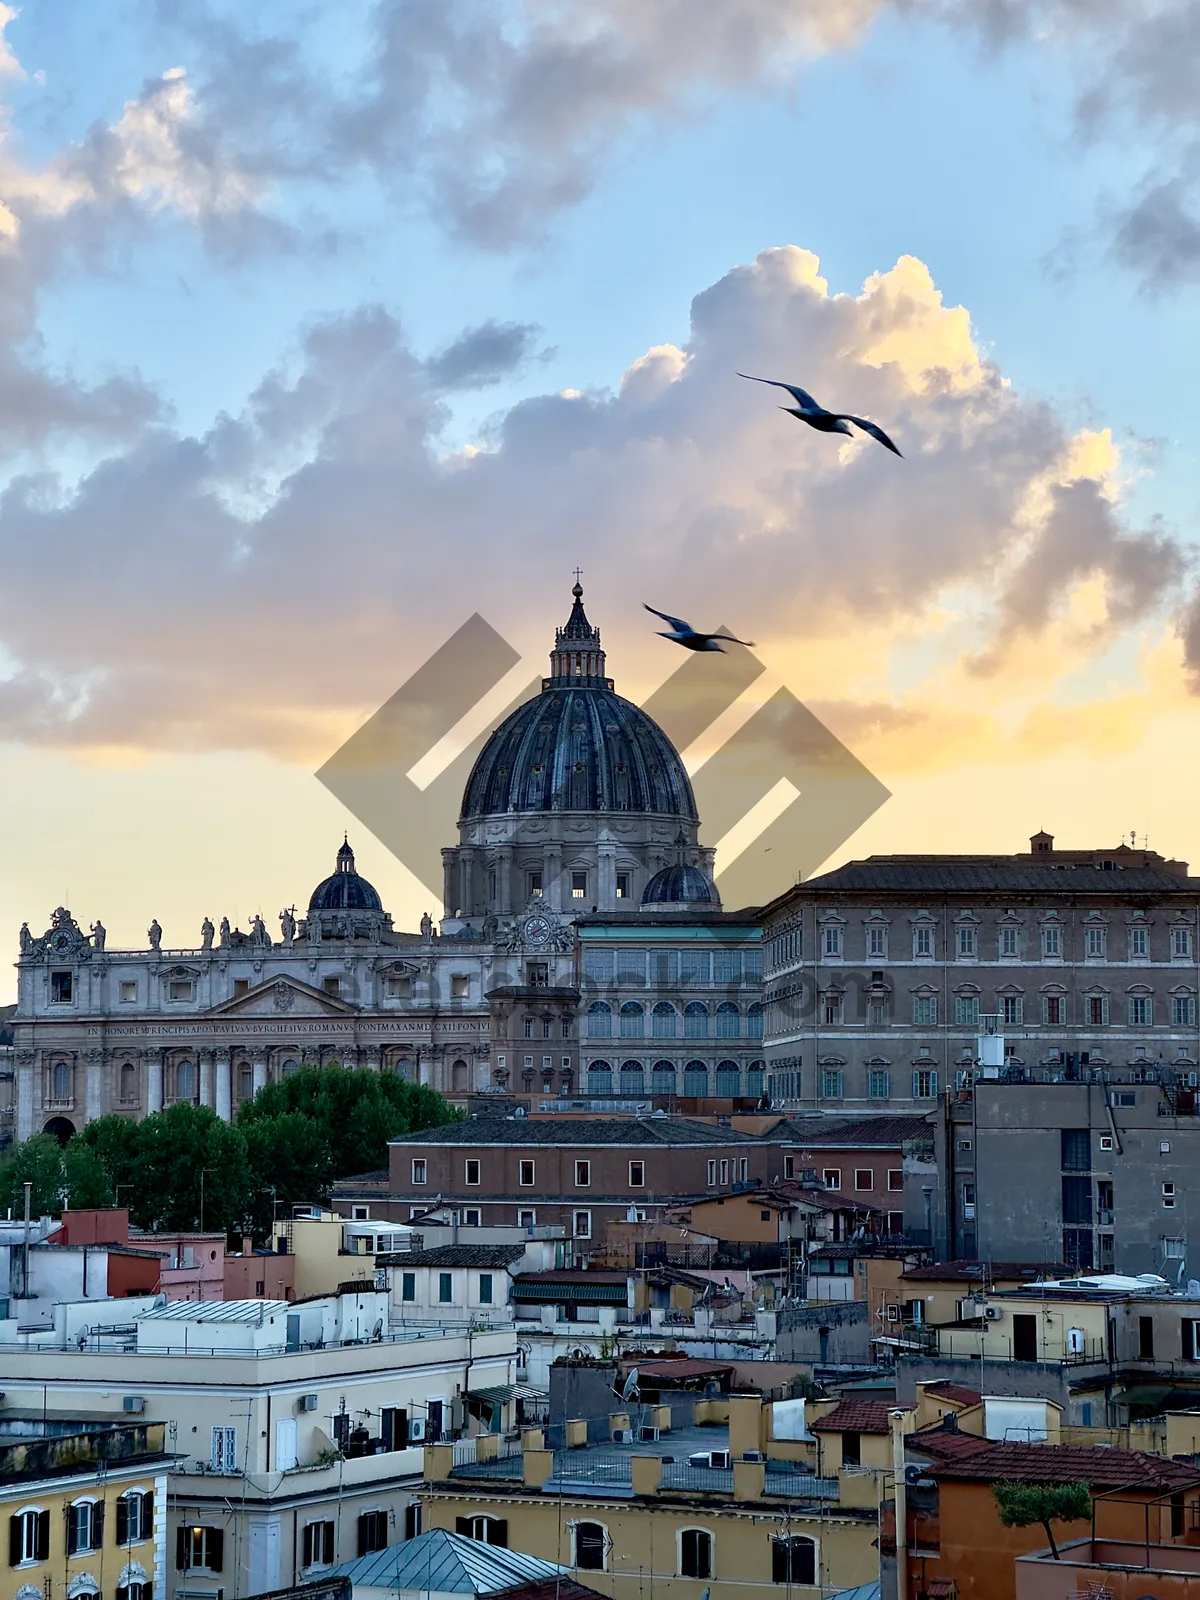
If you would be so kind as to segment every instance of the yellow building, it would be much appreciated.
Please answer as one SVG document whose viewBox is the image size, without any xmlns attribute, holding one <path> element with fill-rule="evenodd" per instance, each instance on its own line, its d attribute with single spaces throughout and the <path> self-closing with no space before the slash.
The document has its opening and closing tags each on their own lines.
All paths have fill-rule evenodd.
<svg viewBox="0 0 1200 1600">
<path fill-rule="evenodd" d="M 8 1573 L 1 1600 L 166 1600 L 167 1459 L 163 1424 L 101 1424 L 7 1413 L 0 1417 L 0 1514 L 7 1526 Z"/>
<path fill-rule="evenodd" d="M 642 1600 L 650 1590 L 668 1600 L 755 1600 L 780 1589 L 812 1597 L 874 1581 L 878 1576 L 878 1485 L 872 1472 L 817 1478 L 808 1462 L 815 1446 L 804 1425 L 803 1401 L 763 1405 L 756 1395 L 729 1400 L 729 1426 L 702 1424 L 669 1432 L 669 1407 L 646 1407 L 634 1414 L 614 1414 L 611 1444 L 547 1449 L 539 1432 L 530 1433 L 505 1456 L 506 1441 L 495 1439 L 426 1448 L 422 1525 L 460 1532 L 568 1566 L 588 1585 L 617 1600 Z M 586 1425 L 567 1423 L 567 1439 L 583 1439 Z"/>
</svg>

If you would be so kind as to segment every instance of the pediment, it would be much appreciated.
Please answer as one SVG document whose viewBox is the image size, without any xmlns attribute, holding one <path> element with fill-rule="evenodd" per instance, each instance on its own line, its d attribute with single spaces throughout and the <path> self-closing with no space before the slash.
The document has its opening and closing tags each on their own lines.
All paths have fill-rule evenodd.
<svg viewBox="0 0 1200 1600">
<path fill-rule="evenodd" d="M 288 977 L 272 977 L 254 986 L 244 993 L 210 1009 L 208 1016 L 264 1017 L 281 1018 L 295 1015 L 306 1016 L 344 1016 L 357 1014 L 359 1007 L 301 981 Z"/>
</svg>

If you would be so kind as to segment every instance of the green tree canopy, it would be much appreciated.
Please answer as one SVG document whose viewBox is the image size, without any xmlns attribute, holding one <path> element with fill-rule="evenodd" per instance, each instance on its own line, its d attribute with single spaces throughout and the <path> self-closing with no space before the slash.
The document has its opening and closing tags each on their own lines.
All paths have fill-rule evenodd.
<svg viewBox="0 0 1200 1600">
<path fill-rule="evenodd" d="M 31 1213 L 33 1217 L 58 1215 L 61 1211 L 66 1185 L 62 1147 L 52 1135 L 40 1133 L 14 1146 L 0 1159 L 0 1206 L 17 1220 L 24 1215 L 24 1181 L 32 1181 Z"/>
<path fill-rule="evenodd" d="M 1088 1520 L 1091 1515 L 1092 1497 L 1088 1484 L 1082 1481 L 1061 1485 L 1051 1485 L 1016 1482 L 999 1482 L 992 1486 L 1001 1521 L 1005 1527 L 1027 1527 L 1039 1522 L 1045 1530 L 1053 1557 L 1058 1561 L 1059 1553 L 1051 1526 L 1052 1521 L 1068 1522 Z"/>
<path fill-rule="evenodd" d="M 232 1234 L 240 1233 L 248 1214 L 251 1186 L 245 1141 L 237 1128 L 225 1123 L 210 1108 L 179 1102 L 139 1123 L 130 1206 L 132 1220 L 145 1230 L 220 1229 Z"/>
<path fill-rule="evenodd" d="M 255 1238 L 263 1239 L 271 1232 L 278 1208 L 327 1198 L 332 1172 L 328 1138 L 319 1123 L 299 1112 L 285 1112 L 279 1115 L 250 1120 L 236 1131 L 244 1139 L 251 1182 L 250 1229 Z"/>
</svg>

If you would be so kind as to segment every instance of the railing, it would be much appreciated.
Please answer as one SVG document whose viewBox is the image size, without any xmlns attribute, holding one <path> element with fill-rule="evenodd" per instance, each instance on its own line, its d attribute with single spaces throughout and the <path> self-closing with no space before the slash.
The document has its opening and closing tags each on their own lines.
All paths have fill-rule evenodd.
<svg viewBox="0 0 1200 1600">
<path fill-rule="evenodd" d="M 484 1461 L 507 1460 L 521 1455 L 521 1439 L 512 1439 L 490 1434 L 460 1439 L 453 1442 L 453 1466 L 462 1466 L 479 1462 L 478 1449 L 481 1442 L 486 1441 L 490 1447 L 493 1443 L 496 1449 L 490 1450 Z"/>
</svg>

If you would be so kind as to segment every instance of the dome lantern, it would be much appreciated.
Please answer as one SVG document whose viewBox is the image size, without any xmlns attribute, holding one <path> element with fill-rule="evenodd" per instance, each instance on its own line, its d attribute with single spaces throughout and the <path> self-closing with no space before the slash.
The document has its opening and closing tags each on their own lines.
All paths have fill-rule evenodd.
<svg viewBox="0 0 1200 1600">
<path fill-rule="evenodd" d="M 613 682 L 605 676 L 606 660 L 601 644 L 600 630 L 590 624 L 583 607 L 583 589 L 579 580 L 581 573 L 576 568 L 576 582 L 572 589 L 573 605 L 567 623 L 556 630 L 554 647 L 550 655 L 551 677 L 543 682 L 543 688 L 569 686 L 576 683 L 613 689 Z"/>
</svg>

